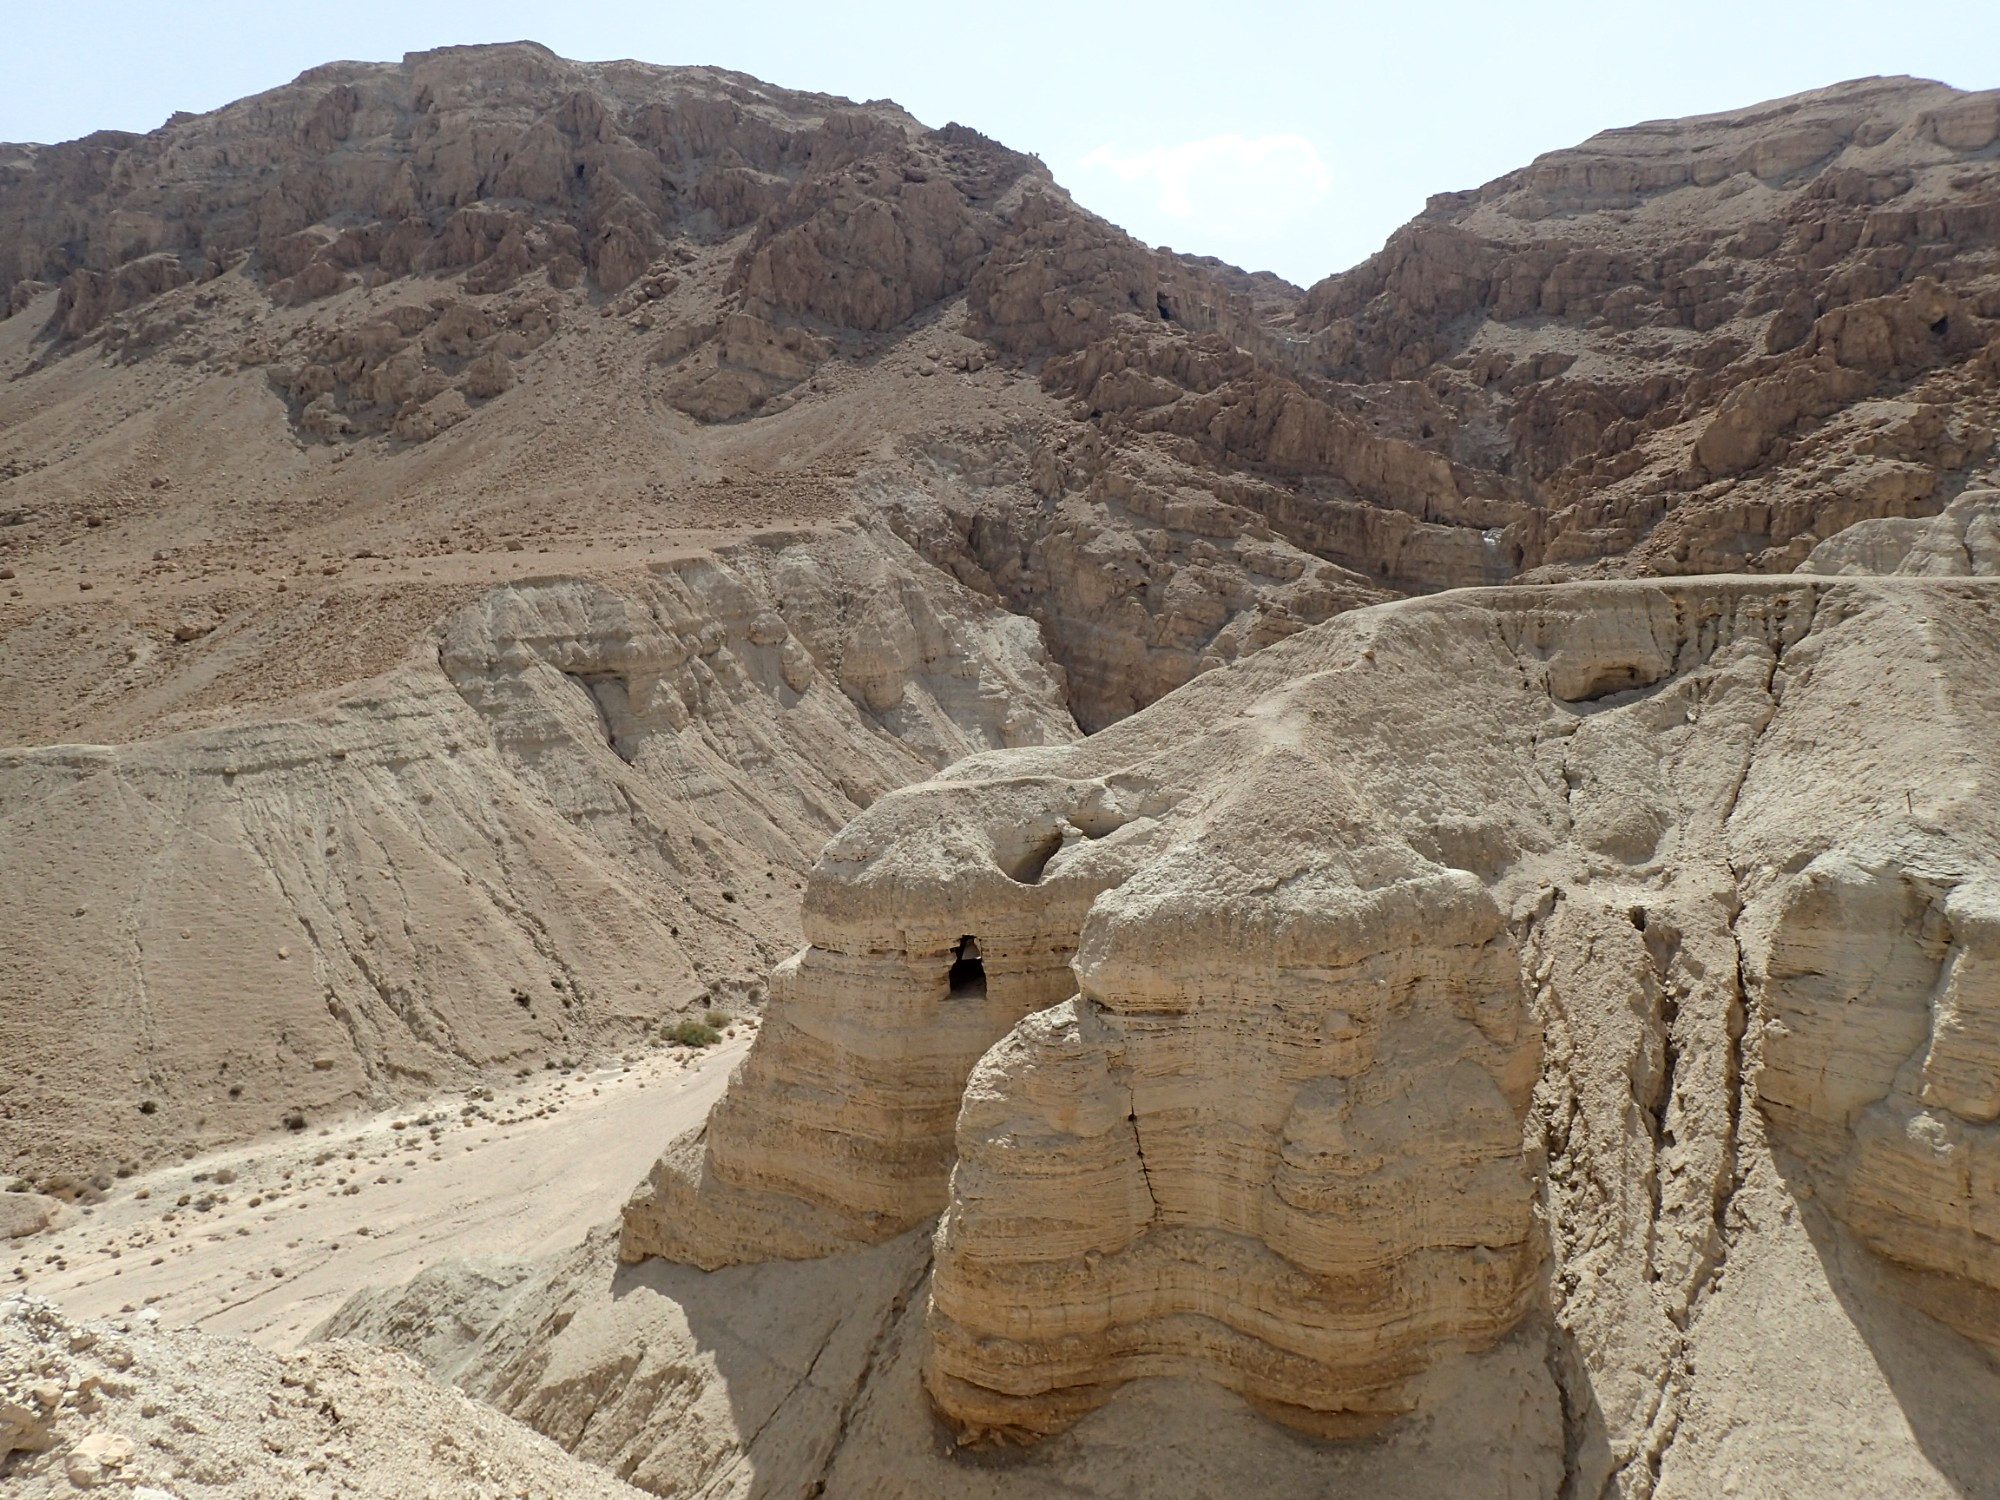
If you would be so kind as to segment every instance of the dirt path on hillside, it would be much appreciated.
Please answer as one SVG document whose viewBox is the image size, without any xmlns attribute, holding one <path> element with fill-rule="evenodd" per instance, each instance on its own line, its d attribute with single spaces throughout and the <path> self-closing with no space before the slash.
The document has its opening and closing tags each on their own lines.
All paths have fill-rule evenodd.
<svg viewBox="0 0 2000 1500">
<path fill-rule="evenodd" d="M 564 1075 L 542 1074 L 511 1089 L 458 1093 L 332 1126 L 319 1133 L 233 1148 L 123 1181 L 109 1198 L 87 1209 L 71 1207 L 56 1230 L 5 1245 L 0 1285 L 51 1297 L 77 1317 L 102 1317 L 151 1305 L 165 1324 L 241 1336 L 273 1349 L 292 1348 L 353 1292 L 365 1286 L 403 1281 L 442 1259 L 465 1257 L 532 1257 L 560 1248 L 613 1215 L 671 1139 L 703 1120 L 747 1046 L 752 1026 L 739 1022 L 734 1038 L 704 1053 L 667 1052 Z"/>
</svg>

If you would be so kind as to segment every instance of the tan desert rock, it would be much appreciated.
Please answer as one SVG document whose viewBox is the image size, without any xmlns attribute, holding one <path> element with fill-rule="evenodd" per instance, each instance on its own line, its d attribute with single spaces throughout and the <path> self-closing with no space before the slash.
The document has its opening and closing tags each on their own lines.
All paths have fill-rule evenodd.
<svg viewBox="0 0 2000 1500">
<path fill-rule="evenodd" d="M 1651 1465 L 1706 1388 L 1699 1350 L 1757 1336 L 1740 1304 L 1707 1320 L 1720 1282 L 1797 1255 L 1800 1220 L 1854 1247 L 1814 1273 L 1892 1321 L 1913 1305 L 1990 1341 L 1981 1152 L 1997 1106 L 1982 1083 L 2000 1022 L 1982 996 L 1989 854 L 1979 796 L 1995 741 L 1968 696 L 1995 651 L 1984 584 L 1798 578 L 1492 591 L 1382 606 L 1299 634 L 1075 746 L 979 757 L 874 805 L 829 848 L 807 893 L 807 951 L 784 967 L 765 1032 L 703 1135 L 670 1152 L 628 1211 L 622 1249 L 717 1265 L 880 1242 L 942 1209 L 929 1309 L 928 1389 L 969 1437 L 1060 1431 L 1130 1378 L 1199 1373 L 1314 1431 L 1355 1431 L 1420 1406 L 1419 1377 L 1506 1336 L 1546 1296 L 1565 1352 L 1557 1361 L 1588 1486 Z M 1001 1032 L 1027 945 L 1073 954 L 1077 996 Z M 1743 1378 L 1727 1394 L 1738 1412 L 1784 1408 L 1784 1385 Z M 1887 1442 L 1874 1470 L 1885 1482 L 1917 1460 L 1907 1437 Z M 1873 682 L 1875 730 L 1852 733 L 1852 692 Z M 935 1134 L 952 1081 L 964 1090 L 953 1141 Z M 864 1107 L 815 1118 L 803 1101 L 846 1096 Z M 962 1062 L 981 1027 L 998 1042 L 973 1068 Z M 984 976 L 948 973 L 976 951 Z"/>
<path fill-rule="evenodd" d="M 1965 491 L 1939 514 L 1929 518 L 1894 518 L 1857 522 L 1820 543 L 1795 571 L 1827 575 L 1896 574 L 1930 576 L 1992 576 L 2000 573 L 2000 490 L 1978 488 Z"/>
<path fill-rule="evenodd" d="M 0 1192 L 0 1240 L 18 1239 L 41 1233 L 57 1222 L 61 1213 L 60 1200 L 38 1193 L 14 1191 Z"/>
<path fill-rule="evenodd" d="M 118 1494 L 260 1496 L 336 1484 L 349 1493 L 390 1498 L 425 1492 L 629 1496 L 640 1493 L 497 1412 L 427 1378 L 408 1357 L 359 1344 L 323 1344 L 289 1357 L 189 1331 L 164 1331 L 150 1316 L 92 1325 L 74 1323 L 49 1303 L 14 1296 L 0 1303 L 0 1459 L 10 1494 L 26 1497 L 70 1496 L 81 1490 Z M 30 1378 L 52 1386 L 57 1400 L 32 1412 L 16 1393 Z"/>
<path fill-rule="evenodd" d="M 1993 1490 L 1994 1193 L 1991 476 L 2000 372 L 1995 98 L 1914 79 L 1865 79 L 1712 116 L 1623 127 L 1431 204 L 1371 260 L 1312 288 L 1143 245 L 1072 203 L 1039 164 L 967 129 L 706 69 L 575 63 L 522 43 L 342 64 L 152 133 L 0 149 L 0 845 L 0 1170 L 81 1205 L 16 1261 L 83 1276 L 120 1169 L 189 1154 L 203 1193 L 159 1203 L 159 1277 L 208 1254 L 204 1149 L 275 1131 L 303 1149 L 347 1111 L 656 1046 L 662 1022 L 773 1005 L 728 1100 L 656 1167 L 613 1236 L 476 1286 L 440 1274 L 357 1321 L 569 1447 L 659 1490 L 746 1494 L 1441 1493 L 1985 1493 Z M 152 1485 L 153 1418 L 69 1407 L 106 1364 L 0 1390 L 46 1484 L 93 1434 L 134 1443 L 103 1488 Z M 280 1437 L 288 1454 L 452 1455 L 462 1420 L 415 1396 L 391 1435 Z M 311 1277 L 289 1245 L 259 1276 Z M 354 1388 L 412 1389 L 364 1361 Z M 1621 573 L 1656 581 L 1499 589 Z M 1011 1459 L 953 1446 L 1034 1438 Z M 442 1160 L 435 1121 L 400 1136 Z"/>
<path fill-rule="evenodd" d="M 658 1261 L 619 1266 L 612 1235 L 595 1235 L 580 1249 L 531 1266 L 446 1264 L 406 1285 L 360 1294 L 321 1331 L 327 1337 L 370 1340 L 406 1351 L 429 1369 L 657 1494 L 692 1491 L 737 1499 L 855 1493 L 916 1499 L 941 1494 L 1000 1500 L 1169 1492 L 1212 1500 L 1251 1490 L 1273 1494 L 1367 1493 L 1405 1500 L 1451 1492 L 1467 1471 L 1480 1474 L 1481 1493 L 1523 1500 L 1553 1494 L 1561 1484 L 1559 1400 L 1536 1339 L 1516 1339 L 1447 1373 L 1427 1391 L 1437 1421 L 1397 1428 L 1370 1444 L 1324 1444 L 1271 1425 L 1239 1398 L 1196 1379 L 1136 1381 L 1068 1432 L 999 1462 L 941 1443 L 922 1388 L 927 1237 L 919 1231 L 869 1251 L 817 1261 L 772 1262 L 707 1273 Z"/>
<path fill-rule="evenodd" d="M 14 1084 L 11 1173 L 88 1175 L 148 1157 L 167 1140 L 237 1138 L 483 1068 L 530 1066 L 592 1044 L 624 1044 L 660 1017 L 703 1008 L 710 983 L 749 984 L 796 940 L 794 875 L 852 810 L 973 750 L 1074 736 L 1034 631 L 923 567 L 896 539 L 849 531 L 685 560 L 616 589 L 574 581 L 520 584 L 472 596 L 396 671 L 284 718 L 252 720 L 129 744 L 0 751 L 10 849 L 0 887 L 4 1047 L 37 1065 Z M 110 1114 L 64 1082 L 83 1070 L 118 1081 Z M 140 1029 L 108 1022 L 133 1005 L 150 1020 Z"/>
</svg>

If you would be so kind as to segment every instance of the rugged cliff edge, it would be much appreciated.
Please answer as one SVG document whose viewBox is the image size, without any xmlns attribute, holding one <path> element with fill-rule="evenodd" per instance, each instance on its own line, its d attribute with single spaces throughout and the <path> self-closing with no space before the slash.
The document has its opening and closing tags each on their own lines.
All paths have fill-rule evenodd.
<svg viewBox="0 0 2000 1500">
<path fill-rule="evenodd" d="M 1075 734 L 1031 624 L 1000 614 L 915 558 L 896 538 L 851 528 L 739 547 L 606 579 L 529 578 L 467 598 L 393 671 L 307 700 L 279 720 L 228 723 L 125 743 L 0 750 L 0 999 L 10 1171 L 84 1196 L 161 1153 L 324 1120 L 330 1112 L 438 1086 L 478 1070 L 527 1070 L 603 1047 L 642 1044 L 688 1011 L 754 1002 L 767 966 L 795 943 L 798 873 L 829 834 L 874 797 L 974 750 Z M 258 621 L 242 621 L 236 653 L 254 652 Z"/>
<path fill-rule="evenodd" d="M 621 1253 L 717 1265 L 873 1245 L 939 1219 L 925 1322 L 927 1390 L 968 1441 L 1061 1431 L 1134 1378 L 1202 1374 L 1291 1426 L 1354 1434 L 1420 1408 L 1422 1375 L 1545 1318 L 1574 1493 L 1714 1493 L 1728 1475 L 1759 1489 L 1820 1472 L 1866 1488 L 2000 1484 L 1954 1414 L 1993 1410 L 2000 1288 L 1993 850 L 1995 583 L 1731 578 L 1445 594 L 1348 615 L 1209 677 L 1074 747 L 981 755 L 876 804 L 828 847 L 805 896 L 806 951 L 780 969 L 765 1030 L 703 1135 L 668 1156 L 626 1213 Z M 1948 1397 L 1908 1362 L 1915 1348 L 1969 1384 Z"/>
<path fill-rule="evenodd" d="M 0 154 L 0 1172 L 82 1206 L 149 1162 L 482 1078 L 652 1044 L 682 1015 L 770 1002 L 756 1045 L 704 1131 L 672 1145 L 614 1229 L 535 1266 L 446 1267 L 358 1298 L 333 1326 L 390 1344 L 643 1490 L 716 1496 L 1295 1492 L 1406 1495 L 2000 1494 L 2000 1118 L 1993 782 L 2000 510 L 2000 94 L 1870 78 L 1718 115 L 1615 129 L 1429 207 L 1367 263 L 1308 288 L 1143 246 L 1074 204 L 1039 163 L 973 131 L 710 69 L 572 63 L 525 43 L 332 65 L 208 115 Z M 34 1439 L 126 1399 L 54 1313 L 16 1303 L 11 1346 L 64 1381 L 52 1403 L 10 1375 L 0 1435 Z M 314 1357 L 329 1383 L 380 1380 L 447 1449 L 466 1425 L 404 1368 L 341 1350 Z M 183 1383 L 224 1364 L 316 1433 L 282 1372 L 188 1337 L 156 1355 Z M 524 1477 L 568 1472 L 552 1454 L 499 1440 Z"/>
</svg>

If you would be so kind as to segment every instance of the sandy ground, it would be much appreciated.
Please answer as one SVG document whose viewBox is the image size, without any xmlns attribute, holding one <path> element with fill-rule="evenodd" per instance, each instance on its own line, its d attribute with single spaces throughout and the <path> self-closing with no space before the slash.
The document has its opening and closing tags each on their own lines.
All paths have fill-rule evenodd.
<svg viewBox="0 0 2000 1500">
<path fill-rule="evenodd" d="M 704 1052 L 665 1051 L 574 1073 L 537 1075 L 512 1088 L 459 1092 L 296 1137 L 241 1146 L 128 1179 L 98 1205 L 71 1208 L 56 1230 L 9 1244 L 0 1255 L 0 1286 L 55 1299 L 74 1317 L 102 1317 L 152 1306 L 164 1324 L 245 1337 L 272 1349 L 292 1348 L 353 1292 L 367 1285 L 401 1282 L 443 1258 L 532 1257 L 558 1249 L 613 1215 L 670 1139 L 703 1120 L 747 1046 L 755 1023 L 738 1023 L 734 1037 Z"/>
</svg>

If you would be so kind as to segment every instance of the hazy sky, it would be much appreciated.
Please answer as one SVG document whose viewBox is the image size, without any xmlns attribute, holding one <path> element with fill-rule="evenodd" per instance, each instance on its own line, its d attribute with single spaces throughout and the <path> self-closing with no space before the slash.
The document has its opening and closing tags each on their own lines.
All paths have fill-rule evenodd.
<svg viewBox="0 0 2000 1500">
<path fill-rule="evenodd" d="M 1915 73 L 1966 88 L 2000 87 L 2000 0 L 1653 0 L 1649 3 L 1349 3 L 957 4 L 863 3 L 516 3 L 512 0 L 340 0 L 327 6 L 103 0 L 82 10 L 45 4 L 11 6 L 0 54 L 0 140 L 62 140 L 105 127 L 150 131 L 176 109 L 207 110 L 336 58 L 384 59 L 442 44 L 534 38 L 567 57 L 727 65 L 781 85 L 898 102 L 932 125 L 956 119 L 1043 159 L 1079 200 L 1145 239 L 1310 281 L 1366 257 L 1433 192 L 1471 187 L 1608 126 L 1733 107 L 1865 74 Z"/>
</svg>

